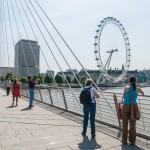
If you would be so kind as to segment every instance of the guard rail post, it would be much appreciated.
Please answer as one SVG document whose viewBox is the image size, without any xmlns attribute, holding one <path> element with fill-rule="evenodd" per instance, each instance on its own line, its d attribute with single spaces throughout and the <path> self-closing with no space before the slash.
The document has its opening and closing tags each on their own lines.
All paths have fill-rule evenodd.
<svg viewBox="0 0 150 150">
<path fill-rule="evenodd" d="M 51 105 L 53 105 L 53 101 L 51 93 L 51 89 L 49 87 L 48 90 L 51 102 Z"/>
<path fill-rule="evenodd" d="M 62 93 L 63 97 L 66 110 L 68 110 L 67 104 L 64 91 L 62 88 Z"/>
<path fill-rule="evenodd" d="M 25 85 L 26 96 L 29 97 L 28 92 L 28 86 Z"/>
<path fill-rule="evenodd" d="M 39 85 L 38 88 L 41 99 L 41 102 L 43 102 L 43 100 L 40 88 L 39 89 Z"/>
</svg>

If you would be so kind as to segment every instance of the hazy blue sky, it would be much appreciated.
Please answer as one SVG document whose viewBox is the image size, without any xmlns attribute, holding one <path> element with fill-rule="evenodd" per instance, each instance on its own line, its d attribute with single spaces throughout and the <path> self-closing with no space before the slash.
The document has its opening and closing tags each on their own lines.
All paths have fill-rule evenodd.
<svg viewBox="0 0 150 150">
<path fill-rule="evenodd" d="M 103 18 L 110 16 L 117 18 L 122 23 L 126 30 L 128 34 L 131 46 L 131 69 L 150 69 L 149 59 L 150 59 L 150 19 L 150 0 L 38 0 L 38 1 L 68 43 L 79 59 L 87 69 L 97 69 L 94 52 L 94 41 L 95 31 L 97 28 L 97 26 Z M 107 55 L 105 51 L 118 48 L 120 53 L 113 54 L 112 61 L 111 67 L 119 67 L 124 63 L 125 55 L 125 50 L 122 36 L 118 29 L 113 25 L 107 25 L 102 34 L 102 56 L 105 61 L 108 57 L 108 53 Z M 44 22 L 54 37 L 59 46 L 69 62 L 72 68 L 82 69 L 73 57 L 62 43 L 56 34 L 53 30 L 49 23 L 34 3 Z M 31 17 L 29 17 L 31 22 L 35 26 L 35 30 L 39 39 L 40 44 L 48 60 L 50 67 L 54 70 L 58 71 L 59 69 L 53 59 L 36 26 Z M 63 60 L 57 50 L 52 43 L 48 35 L 40 23 L 39 24 L 45 35 L 55 55 L 63 70 L 68 68 Z M 47 68 L 46 64 L 41 55 L 41 71 L 44 72 Z M 26 37 L 21 24 L 19 20 L 19 16 L 17 14 L 18 20 L 18 24 L 20 24 L 20 31 L 23 38 L 27 38 Z M 30 38 L 34 39 L 29 27 L 27 23 L 27 27 L 29 31 Z M 15 36 L 15 43 L 19 40 L 16 34 Z M 24 21 L 27 22 L 25 17 L 22 10 L 22 16 L 24 17 Z M 13 57 L 11 57 L 11 64 L 13 64 Z M 9 52 L 14 56 L 13 55 L 13 51 Z M 9 46 L 11 50 L 11 43 Z M 14 32 L 16 30 L 14 27 Z M 18 0 L 18 4 L 20 5 Z M 15 8 L 15 2 L 14 5 Z"/>
</svg>

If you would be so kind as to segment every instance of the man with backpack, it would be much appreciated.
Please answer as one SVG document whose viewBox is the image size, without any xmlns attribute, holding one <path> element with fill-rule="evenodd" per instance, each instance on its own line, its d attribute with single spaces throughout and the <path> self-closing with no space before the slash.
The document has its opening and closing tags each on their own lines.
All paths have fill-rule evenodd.
<svg viewBox="0 0 150 150">
<path fill-rule="evenodd" d="M 82 135 L 85 136 L 86 136 L 86 133 L 88 125 L 88 120 L 89 114 L 90 112 L 90 116 L 91 132 L 92 138 L 95 138 L 96 134 L 95 136 L 95 122 L 96 106 L 96 102 L 95 98 L 100 98 L 99 94 L 98 93 L 94 87 L 93 88 L 94 84 L 93 81 L 91 79 L 87 79 L 85 82 L 85 86 L 82 91 L 80 95 L 80 103 L 83 104 L 83 111 L 84 115 L 83 128 Z"/>
</svg>

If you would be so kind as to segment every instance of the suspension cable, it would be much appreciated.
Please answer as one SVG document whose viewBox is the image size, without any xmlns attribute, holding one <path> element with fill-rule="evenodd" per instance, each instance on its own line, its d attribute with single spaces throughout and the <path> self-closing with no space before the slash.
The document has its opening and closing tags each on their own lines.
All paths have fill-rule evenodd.
<svg viewBox="0 0 150 150">
<path fill-rule="evenodd" d="M 37 1 L 38 0 L 35 0 L 35 1 L 44 14 L 51 24 L 60 37 L 68 48 L 73 55 L 76 59 L 82 68 L 88 76 L 89 78 L 93 80 L 82 64 L 74 53 L 73 51 L 65 40 L 55 26 L 47 15 L 43 9 Z M 97 86 L 95 82 L 94 81 L 95 86 L 100 90 L 98 86 Z M 31 1 L 29 0 L 30 2 L 31 4 Z"/>
<path fill-rule="evenodd" d="M 63 71 L 62 70 L 62 69 L 57 60 L 55 56 L 48 43 L 45 37 L 38 24 L 34 16 L 33 17 L 33 13 L 32 13 L 30 8 L 29 7 L 29 6 L 26 1 L 27 0 L 24 0 L 25 3 L 27 7 L 30 12 L 30 13 L 32 16 L 41 34 L 45 42 L 48 47 L 50 52 L 52 55 L 54 59 L 62 74 L 69 87 L 70 88 L 72 93 L 78 104 L 80 103 L 78 102 L 74 93 L 71 87 L 71 86 L 68 81 Z M 76 109 L 75 102 L 74 104 L 74 105 Z M 81 109 L 81 106 L 80 107 Z"/>
<path fill-rule="evenodd" d="M 2 25 L 2 1 L 0 0 L 0 23 L 1 21 L 0 28 L 0 63 L 2 66 L 2 57 L 3 59 L 2 54 L 2 30 L 3 32 Z"/>
<path fill-rule="evenodd" d="M 6 21 L 6 17 L 5 10 L 4 1 L 3 1 L 4 15 L 4 21 L 5 31 L 4 29 L 5 33 L 6 43 L 7 57 L 8 61 L 8 65 L 9 69 L 8 67 L 9 70 L 9 74 L 10 72 L 10 62 L 8 48 L 8 43 L 7 32 Z"/>
<path fill-rule="evenodd" d="M 32 44 L 31 46 L 31 42 L 29 42 L 29 37 L 24 23 L 23 19 L 21 15 L 21 13 L 16 0 L 15 1 L 16 5 L 21 19 L 23 26 L 24 29 L 28 40 L 28 42 L 30 46 L 32 53 L 33 54 L 36 65 L 37 66 L 39 66 L 36 59 L 33 49 Z M 57 100 L 59 103 L 58 99 L 58 95 L 56 95 L 57 99 Z M 42 80 L 43 85 L 44 83 L 44 81 Z M 41 76 L 41 75 L 40 74 L 40 76 Z M 46 87 L 45 88 L 46 90 Z"/>
<path fill-rule="evenodd" d="M 102 91 L 100 89 L 92 78 L 84 67 L 75 54 L 68 44 L 57 29 L 48 16 L 40 5 L 37 1 L 38 0 L 35 0 L 36 3 L 39 7 L 50 23 L 58 34 L 62 40 L 68 48 L 77 61 L 85 72 L 88 77 L 92 80 L 96 88 L 100 91 Z M 112 107 L 103 94 L 100 92 L 100 93 L 105 100 L 108 105 L 112 110 L 115 114 L 116 114 Z M 32 2 L 30 0 L 28 1 Z"/>
<path fill-rule="evenodd" d="M 82 86 L 80 82 L 72 70 L 70 66 L 62 53 L 60 49 L 55 41 L 47 28 L 39 15 L 37 11 L 30 0 L 29 0 L 34 10 L 41 21 L 43 25 L 47 31 L 52 40 L 60 53 L 63 58 L 71 70 L 77 81 L 80 86 L 81 88 Z M 99 107 L 100 105 L 98 100 L 98 102 Z M 98 114 L 100 118 L 101 118 L 99 114 Z M 91 76 L 90 75 L 90 77 L 91 77 Z"/>
<path fill-rule="evenodd" d="M 48 29 L 41 18 L 39 14 L 30 0 L 29 1 L 32 7 L 36 13 L 43 25 L 48 33 L 50 37 L 54 43 L 59 52 L 68 66 L 72 73 L 75 78 L 82 89 L 82 86 L 80 82 L 72 69 L 65 57 L 61 51 L 59 47 L 53 37 L 50 33 Z"/>
<path fill-rule="evenodd" d="M 13 33 L 12 25 L 10 17 L 10 13 L 9 9 L 8 0 L 6 0 L 7 8 L 9 21 L 10 31 L 11 29 L 11 35 L 13 46 L 14 49 L 15 47 L 15 45 Z M 18 67 L 18 61 L 15 60 L 15 62 L 17 65 Z M 15 52 L 14 54 L 14 59 L 15 57 Z M 19 73 L 19 75 L 20 75 L 19 71 L 17 74 Z M 16 67 L 16 66 L 15 65 L 15 67 Z M 17 70 L 18 70 L 18 69 L 17 68 Z"/>
<path fill-rule="evenodd" d="M 42 48 L 39 43 L 38 39 L 36 35 L 32 25 L 29 19 L 24 7 L 21 1 L 22 0 L 19 1 L 21 5 L 25 15 L 29 24 L 35 38 L 37 42 L 40 47 L 41 53 L 42 51 L 42 56 L 43 56 L 49 70 L 50 70 L 51 70 L 47 60 L 45 56 Z M 51 75 L 53 79 L 55 84 L 56 84 L 58 89 L 60 89 L 57 83 L 56 82 L 54 77 L 51 71 L 50 71 L 50 75 Z M 57 99 L 58 103 L 59 101 L 58 100 L 58 96 L 57 92 L 55 92 Z M 44 81 L 43 82 L 44 84 Z"/>
<path fill-rule="evenodd" d="M 7 73 L 6 67 L 5 64 L 6 60 L 5 59 L 5 40 L 4 27 L 4 13 L 3 0 L 2 1 L 2 5 L 3 9 L 2 14 L 2 42 L 3 48 L 2 46 L 3 50 L 2 53 L 3 57 L 2 55 L 3 59 L 3 63 L 4 71 L 4 75 L 8 74 Z"/>
<path fill-rule="evenodd" d="M 21 3 L 22 8 L 27 19 L 32 31 L 35 38 L 37 42 L 40 47 L 40 49 L 42 53 L 44 59 L 46 63 L 49 70 L 51 70 L 47 60 L 44 54 L 43 50 L 40 45 L 37 37 L 34 30 L 32 25 L 29 19 L 24 7 L 21 1 L 21 0 L 20 1 L 20 5 Z M 54 78 L 52 72 L 50 72 L 51 75 L 54 80 Z"/>
<path fill-rule="evenodd" d="M 1 48 L 2 52 L 2 59 L 3 57 L 2 62 L 2 67 L 5 67 L 5 44 L 4 40 L 5 42 L 4 38 L 5 40 L 4 31 L 4 14 L 3 10 L 4 12 L 3 4 L 3 0 L 2 1 L 2 27 L 0 28 L 2 28 L 1 32 L 2 38 L 2 42 L 1 40 L 2 44 L 1 42 L 2 47 L 1 45 L 2 49 Z M 6 73 L 6 68 L 4 68 L 4 76 Z"/>
<path fill-rule="evenodd" d="M 23 54 L 25 61 L 25 62 L 27 69 L 28 74 L 30 74 L 27 62 L 25 54 L 24 49 L 22 42 L 20 33 L 19 28 L 17 22 L 15 13 L 14 8 L 12 2 L 12 0 L 10 0 L 12 9 L 13 10 L 13 14 L 14 16 L 15 22 L 17 29 L 18 34 L 21 44 L 21 46 Z"/>
<path fill-rule="evenodd" d="M 32 54 L 34 58 L 34 60 L 36 64 L 36 67 L 37 65 L 39 70 L 39 66 L 35 57 L 35 55 L 33 49 L 33 48 L 30 41 L 29 42 L 29 37 L 24 23 L 19 9 L 18 5 L 16 0 L 15 1 L 18 11 L 19 15 L 21 19 L 22 24 L 25 31 L 26 37 L 27 35 L 28 42 L 30 46 Z"/>
</svg>

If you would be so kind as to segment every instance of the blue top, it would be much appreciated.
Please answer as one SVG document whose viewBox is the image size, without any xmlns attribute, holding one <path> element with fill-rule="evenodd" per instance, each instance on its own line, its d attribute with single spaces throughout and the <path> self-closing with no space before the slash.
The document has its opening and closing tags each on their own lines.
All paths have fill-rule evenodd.
<svg viewBox="0 0 150 150">
<path fill-rule="evenodd" d="M 138 94 L 133 90 L 133 86 L 130 86 L 128 90 L 125 92 L 123 104 L 127 105 L 132 103 L 131 102 L 130 96 L 131 98 L 130 93 L 130 89 L 131 89 L 133 97 L 133 104 L 137 104 L 137 100 L 136 102 Z"/>
</svg>

